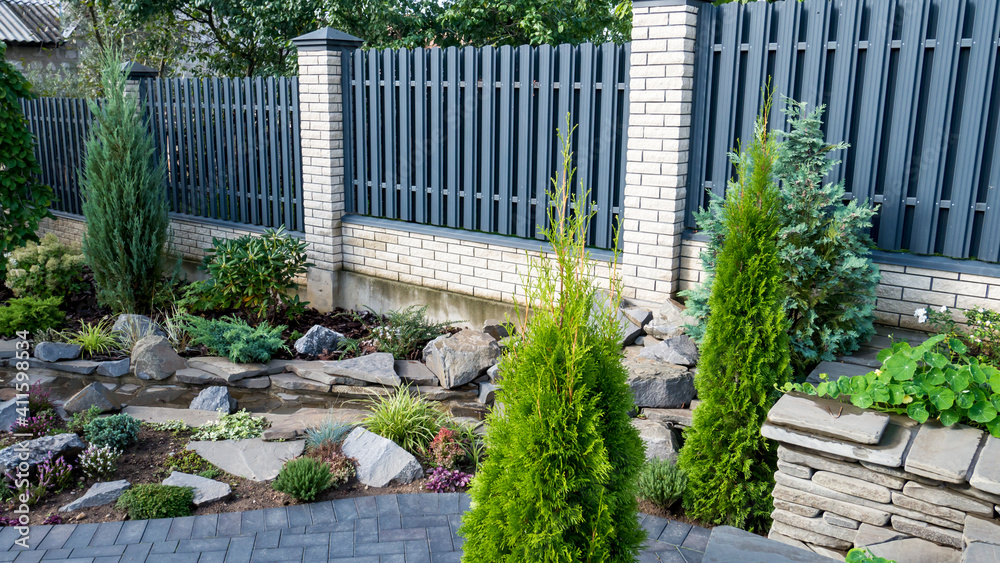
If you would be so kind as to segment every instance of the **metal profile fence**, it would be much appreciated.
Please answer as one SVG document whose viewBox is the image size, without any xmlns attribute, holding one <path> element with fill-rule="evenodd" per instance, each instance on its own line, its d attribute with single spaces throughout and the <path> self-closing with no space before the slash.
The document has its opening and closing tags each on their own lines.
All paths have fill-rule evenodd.
<svg viewBox="0 0 1000 563">
<path fill-rule="evenodd" d="M 243 224 L 271 227 L 283 225 L 290 231 L 303 231 L 303 215 L 297 78 L 205 78 L 141 79 L 138 91 L 159 157 L 166 170 L 164 192 L 173 213 Z M 85 99 L 44 98 L 20 101 L 31 131 L 36 137 L 36 155 L 42 168 L 41 181 L 53 187 L 57 197 L 52 209 L 75 214 L 82 214 L 78 177 L 84 154 L 84 143 L 93 119 Z"/>
<path fill-rule="evenodd" d="M 814 105 L 826 104 L 825 133 L 829 142 L 848 141 L 852 147 L 837 156 L 844 161 L 831 174 L 833 181 L 844 179 L 851 198 L 874 201 L 880 208 L 872 234 L 880 248 L 997 261 L 1000 257 L 1000 141 L 996 131 L 1000 109 L 1000 73 L 997 68 L 1000 9 L 996 0 L 781 0 L 717 6 L 703 4 L 699 11 L 697 53 L 686 224 L 694 228 L 693 210 L 708 203 L 708 192 L 723 194 L 732 170 L 725 154 L 742 138 L 748 138 L 762 100 L 760 86 L 770 81 L 775 99 L 769 127 L 784 131 L 787 121 L 780 111 L 782 95 Z"/>
<path fill-rule="evenodd" d="M 594 215 L 588 241 L 591 246 L 608 249 L 614 245 L 615 229 L 623 208 L 628 107 L 628 45 L 577 45 L 354 51 L 348 64 L 350 95 L 345 95 L 351 176 L 347 197 L 348 212 L 413 222 L 531 238 L 544 238 L 538 227 L 545 226 L 552 178 L 563 174 L 558 135 L 570 135 L 577 196 L 588 190 Z M 567 114 L 571 116 L 572 135 L 567 126 Z"/>
</svg>

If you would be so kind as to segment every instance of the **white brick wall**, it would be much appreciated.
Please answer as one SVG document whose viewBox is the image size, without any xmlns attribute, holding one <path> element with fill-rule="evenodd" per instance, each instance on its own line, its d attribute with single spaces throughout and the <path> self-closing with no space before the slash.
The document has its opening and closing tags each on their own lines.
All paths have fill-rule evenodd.
<svg viewBox="0 0 1000 563">
<path fill-rule="evenodd" d="M 694 73 L 697 8 L 693 6 L 644 6 L 639 1 L 634 5 L 630 78 L 630 110 L 623 225 L 622 268 L 626 297 L 646 302 L 661 302 L 678 290 L 680 271 L 680 252 L 683 227 L 688 161 L 688 143 L 692 105 L 692 85 Z"/>
</svg>

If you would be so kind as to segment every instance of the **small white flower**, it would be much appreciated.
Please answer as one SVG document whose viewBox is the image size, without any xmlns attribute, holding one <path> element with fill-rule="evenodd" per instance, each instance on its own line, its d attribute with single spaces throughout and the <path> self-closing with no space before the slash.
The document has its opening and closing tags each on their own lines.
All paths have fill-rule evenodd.
<svg viewBox="0 0 1000 563">
<path fill-rule="evenodd" d="M 944 313 L 945 313 L 948 311 L 948 307 L 943 305 L 939 308 L 939 312 Z"/>
<path fill-rule="evenodd" d="M 925 308 L 919 308 L 914 311 L 914 316 L 920 317 L 921 316 L 926 316 L 927 312 Z"/>
</svg>

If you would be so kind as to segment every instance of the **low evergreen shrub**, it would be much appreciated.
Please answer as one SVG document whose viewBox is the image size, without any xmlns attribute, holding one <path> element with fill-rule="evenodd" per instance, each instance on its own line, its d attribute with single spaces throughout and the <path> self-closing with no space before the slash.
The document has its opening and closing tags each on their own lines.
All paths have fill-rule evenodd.
<svg viewBox="0 0 1000 563">
<path fill-rule="evenodd" d="M 0 336 L 9 337 L 15 336 L 18 331 L 25 331 L 32 333 L 43 332 L 57 327 L 65 321 L 65 313 L 60 310 L 62 302 L 62 297 L 52 297 L 44 299 L 33 297 L 22 297 L 9 300 L 6 306 L 0 306 Z"/>
<path fill-rule="evenodd" d="M 158 484 L 138 484 L 125 491 L 116 503 L 117 508 L 127 510 L 130 520 L 137 520 L 182 517 L 191 515 L 193 511 L 193 489 L 186 487 L 182 487 Z"/>
<path fill-rule="evenodd" d="M 244 321 L 234 317 L 225 317 L 218 319 L 206 319 L 186 314 L 181 320 L 187 333 L 191 336 L 191 344 L 203 344 L 214 354 L 224 356 L 236 363 L 267 363 L 277 351 L 286 348 L 282 333 L 286 327 L 282 326 L 273 327 L 263 322 L 253 327 Z"/>
<path fill-rule="evenodd" d="M 274 490 L 285 493 L 300 501 L 311 501 L 320 493 L 330 487 L 333 478 L 329 465 L 322 461 L 309 457 L 301 457 L 286 462 L 280 471 L 272 486 Z"/>
<path fill-rule="evenodd" d="M 29 296 L 43 298 L 57 296 L 62 297 L 85 288 L 82 276 L 84 258 L 82 253 L 61 243 L 54 234 L 50 233 L 43 237 L 39 243 L 29 242 L 22 248 L 13 251 L 8 258 L 7 286 L 19 297 Z"/>
<path fill-rule="evenodd" d="M 684 472 L 673 461 L 654 458 L 646 462 L 640 471 L 637 481 L 637 487 L 639 496 L 664 509 L 669 509 L 678 501 L 682 499 L 687 485 L 687 478 Z"/>
<path fill-rule="evenodd" d="M 422 456 L 444 422 L 444 415 L 433 407 L 423 396 L 410 390 L 408 386 L 397 387 L 392 395 L 373 398 L 367 401 L 371 413 L 362 423 L 368 430 L 394 442 L 414 455 Z"/>
<path fill-rule="evenodd" d="M 701 404 L 694 411 L 693 426 L 686 431 L 678 462 L 689 478 L 683 506 L 689 516 L 713 524 L 726 524 L 752 531 L 768 530 L 772 508 L 770 499 L 776 462 L 775 445 L 760 435 L 761 426 L 778 395 L 777 388 L 790 379 L 789 344 L 782 273 L 778 251 L 778 233 L 781 227 L 776 207 L 780 200 L 773 168 L 777 157 L 777 145 L 767 132 L 766 108 L 757 121 L 750 143 L 732 157 L 738 175 L 729 185 L 722 217 L 727 235 L 716 264 L 716 275 L 709 304 L 710 311 L 695 384 Z"/>
<path fill-rule="evenodd" d="M 371 310 L 374 317 L 381 321 L 376 324 L 368 326 L 371 344 L 380 352 L 392 353 L 395 359 L 407 359 L 429 341 L 443 334 L 450 323 L 432 323 L 426 317 L 426 306 L 411 306 L 397 311 L 388 311 L 383 317 Z M 364 322 L 365 318 L 358 315 L 358 320 Z"/>
<path fill-rule="evenodd" d="M 85 426 L 85 438 L 89 443 L 100 446 L 108 446 L 122 451 L 128 446 L 136 442 L 142 424 L 136 419 L 127 414 L 122 413 L 106 417 L 94 419 Z"/>
</svg>

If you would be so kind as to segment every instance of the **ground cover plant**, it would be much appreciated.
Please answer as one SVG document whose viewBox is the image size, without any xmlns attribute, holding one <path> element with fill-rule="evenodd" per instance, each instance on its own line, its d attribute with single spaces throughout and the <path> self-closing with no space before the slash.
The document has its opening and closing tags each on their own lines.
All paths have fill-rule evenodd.
<svg viewBox="0 0 1000 563">
<path fill-rule="evenodd" d="M 88 442 L 99 446 L 107 446 L 121 450 L 134 443 L 138 435 L 141 425 L 139 421 L 127 414 L 123 413 L 95 419 L 86 424 L 84 431 L 85 437 Z"/>
<path fill-rule="evenodd" d="M 777 157 L 777 145 L 767 132 L 766 108 L 757 121 L 751 141 L 733 156 L 737 177 L 729 185 L 722 216 L 727 237 L 717 258 L 716 275 L 709 303 L 711 310 L 702 346 L 696 387 L 701 404 L 693 413 L 693 425 L 685 433 L 685 442 L 679 454 L 678 465 L 689 476 L 683 504 L 688 515 L 711 524 L 726 524 L 753 531 L 769 529 L 771 507 L 770 496 L 776 464 L 775 446 L 760 435 L 760 428 L 776 397 L 776 386 L 784 384 L 790 376 L 789 349 L 778 241 L 780 226 L 775 208 L 780 201 L 773 167 Z"/>
<path fill-rule="evenodd" d="M 61 325 L 65 319 L 65 313 L 59 309 L 62 302 L 61 297 L 52 297 L 45 299 L 41 299 L 33 297 L 23 297 L 8 300 L 5 306 L 0 306 L 0 336 L 11 337 L 20 331 L 26 331 L 32 334 L 52 329 Z"/>
<path fill-rule="evenodd" d="M 280 334 L 287 327 L 281 326 L 274 327 L 262 322 L 253 327 L 239 318 L 227 317 L 219 319 L 206 319 L 190 315 L 183 316 L 184 329 L 191 337 L 190 344 L 205 345 L 212 354 L 224 356 L 237 363 L 268 363 L 275 353 L 285 347 L 285 341 Z"/>
<path fill-rule="evenodd" d="M 255 417 L 249 412 L 244 409 L 232 414 L 222 414 L 217 421 L 210 421 L 199 427 L 193 433 L 190 439 L 211 441 L 226 440 L 234 440 L 260 437 L 269 424 L 265 417 Z"/>
<path fill-rule="evenodd" d="M 191 488 L 148 483 L 136 485 L 125 491 L 117 501 L 116 506 L 127 511 L 130 519 L 134 520 L 181 517 L 191 515 L 193 507 L 193 492 Z"/>
<path fill-rule="evenodd" d="M 773 173 L 781 183 L 774 211 L 779 221 L 778 256 L 791 349 L 791 361 L 796 375 L 803 379 L 819 361 L 833 361 L 839 356 L 853 352 L 874 333 L 875 291 L 881 274 L 870 258 L 872 242 L 866 232 L 876 211 L 869 205 L 852 200 L 844 204 L 844 183 L 826 183 L 825 178 L 839 161 L 829 158 L 832 152 L 848 148 L 845 143 L 830 145 L 825 140 L 822 128 L 823 105 L 808 112 L 805 105 L 787 99 L 787 110 L 790 130 L 776 147 Z M 688 312 L 700 321 L 688 331 L 695 340 L 703 342 L 711 310 L 710 303 L 721 249 L 729 234 L 724 217 L 724 201 L 715 196 L 709 207 L 696 213 L 699 229 L 708 236 L 709 244 L 700 257 L 708 277 L 706 282 L 682 293 L 687 299 Z"/>
<path fill-rule="evenodd" d="M 472 509 L 464 515 L 460 533 L 465 537 L 463 561 L 634 561 L 646 534 L 638 525 L 635 479 L 644 458 L 644 447 L 627 414 L 634 406 L 622 357 L 615 311 L 602 308 L 584 241 L 591 215 L 577 212 L 579 202 L 573 199 L 571 155 L 566 136 L 562 138 L 563 174 L 554 185 L 546 234 L 554 253 L 552 261 L 540 257 L 533 259 L 531 272 L 526 277 L 525 308 L 531 310 L 531 318 L 519 318 L 519 339 L 499 364 L 504 387 L 497 391 L 497 402 L 504 404 L 503 415 L 494 410 L 488 417 L 487 455 L 471 486 Z M 612 303 L 616 303 L 620 282 L 611 279 Z"/>
</svg>

